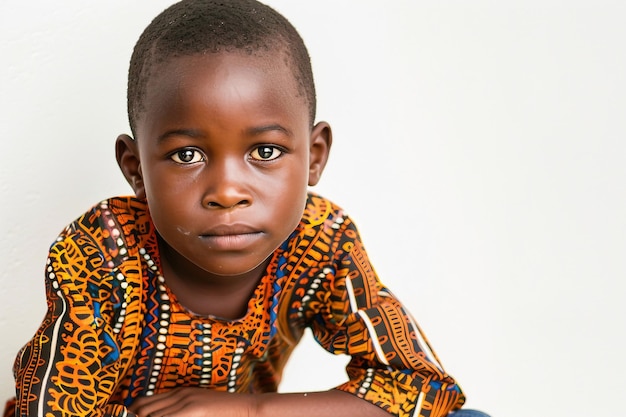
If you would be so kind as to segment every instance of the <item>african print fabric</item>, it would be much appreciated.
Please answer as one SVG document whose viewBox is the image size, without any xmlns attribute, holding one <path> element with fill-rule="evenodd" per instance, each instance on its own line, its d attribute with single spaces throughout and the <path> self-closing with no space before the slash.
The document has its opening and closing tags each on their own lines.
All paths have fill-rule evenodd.
<svg viewBox="0 0 626 417">
<path fill-rule="evenodd" d="M 46 270 L 47 313 L 37 333 L 17 356 L 14 367 L 17 398 L 9 403 L 4 415 L 33 416 L 130 416 L 126 408 L 136 398 L 187 385 L 225 391 L 256 393 L 276 391 L 286 361 L 306 328 L 310 328 L 319 344 L 331 353 L 351 355 L 347 370 L 349 380 L 337 388 L 369 401 L 396 416 L 442 416 L 461 406 L 465 398 L 455 381 L 444 371 L 412 317 L 387 288 L 382 285 L 368 259 L 353 221 L 327 199 L 310 193 L 301 223 L 275 253 L 253 294 L 244 317 L 233 321 L 194 314 L 178 303 L 162 275 L 156 235 L 145 202 L 129 196 L 104 200 L 65 229 L 50 249 Z"/>
</svg>

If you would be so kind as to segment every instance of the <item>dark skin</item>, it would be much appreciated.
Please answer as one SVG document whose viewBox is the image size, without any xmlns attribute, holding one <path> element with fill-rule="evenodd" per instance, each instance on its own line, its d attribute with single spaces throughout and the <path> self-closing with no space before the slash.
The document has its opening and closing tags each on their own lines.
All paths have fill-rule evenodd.
<svg viewBox="0 0 626 417">
<path fill-rule="evenodd" d="M 148 86 L 145 109 L 136 124 L 136 140 L 121 134 L 116 143 L 116 155 L 121 169 L 138 198 L 146 198 L 159 238 L 159 247 L 164 278 L 180 303 L 196 313 L 234 319 L 244 316 L 249 301 L 275 249 L 286 239 L 299 223 L 304 207 L 308 186 L 317 185 L 327 160 L 332 140 L 330 126 L 323 121 L 311 126 L 308 107 L 281 52 L 258 56 L 234 52 L 175 58 L 159 67 Z M 335 390 L 304 394 L 235 394 L 190 387 L 181 388 L 136 400 L 130 409 L 140 416 L 323 416 L 389 416 L 383 410 L 350 394 Z"/>
</svg>

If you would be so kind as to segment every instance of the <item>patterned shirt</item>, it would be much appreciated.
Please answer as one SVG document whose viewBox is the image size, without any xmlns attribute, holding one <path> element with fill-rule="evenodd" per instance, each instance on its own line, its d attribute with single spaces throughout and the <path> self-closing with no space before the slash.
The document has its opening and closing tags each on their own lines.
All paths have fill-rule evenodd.
<svg viewBox="0 0 626 417">
<path fill-rule="evenodd" d="M 224 391 L 253 393 L 276 392 L 285 363 L 306 328 L 310 328 L 317 342 L 329 352 L 352 356 L 347 368 L 348 381 L 338 387 L 398 416 L 442 416 L 464 404 L 464 396 L 454 379 L 445 373 L 414 320 L 390 291 L 382 285 L 369 261 L 353 222 L 342 210 L 324 198 L 310 193 L 304 214 L 294 233 L 275 251 L 248 304 L 247 313 L 241 319 L 229 320 L 195 314 L 180 304 L 162 276 L 156 233 L 144 201 L 131 197 L 118 197 L 101 202 L 66 228 L 50 249 L 46 272 L 47 313 L 37 333 L 19 353 L 14 364 L 17 398 L 8 403 L 4 415 L 33 416 L 66 415 L 124 416 L 134 399 L 182 386 L 195 386 Z"/>
</svg>

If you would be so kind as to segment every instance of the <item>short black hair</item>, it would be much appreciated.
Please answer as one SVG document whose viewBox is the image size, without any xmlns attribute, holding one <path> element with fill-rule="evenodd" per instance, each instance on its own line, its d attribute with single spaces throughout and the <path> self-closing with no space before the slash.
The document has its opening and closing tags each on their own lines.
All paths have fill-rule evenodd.
<svg viewBox="0 0 626 417">
<path fill-rule="evenodd" d="M 146 28 L 135 45 L 131 59 L 128 77 L 127 104 L 129 121 L 132 133 L 136 138 L 136 122 L 145 108 L 145 99 L 148 81 L 156 66 L 174 57 L 193 55 L 203 53 L 213 53 L 239 51 L 250 54 L 265 51 L 278 51 L 286 54 L 286 61 L 293 74 L 301 94 L 309 107 L 310 124 L 314 123 L 316 108 L 316 97 L 310 58 L 306 47 L 301 37 L 291 23 L 282 15 L 268 6 L 253 0 L 183 0 L 171 6 L 158 15 Z"/>
</svg>

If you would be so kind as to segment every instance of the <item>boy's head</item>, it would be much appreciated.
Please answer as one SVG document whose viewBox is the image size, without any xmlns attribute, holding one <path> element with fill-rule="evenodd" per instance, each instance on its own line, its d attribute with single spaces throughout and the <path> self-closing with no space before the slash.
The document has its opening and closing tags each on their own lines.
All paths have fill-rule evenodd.
<svg viewBox="0 0 626 417">
<path fill-rule="evenodd" d="M 131 59 L 128 80 L 128 114 L 131 129 L 136 138 L 136 124 L 145 109 L 145 99 L 148 82 L 153 75 L 159 71 L 159 66 L 175 57 L 201 54 L 238 51 L 251 55 L 272 52 L 280 52 L 284 61 L 291 70 L 298 86 L 299 93 L 308 105 L 311 125 L 314 121 L 316 108 L 316 96 L 309 54 L 301 37 L 287 19 L 271 8 L 254 0 L 184 0 L 171 6 L 156 17 L 144 31 L 135 46 Z"/>
<path fill-rule="evenodd" d="M 257 274 L 274 251 L 296 228 L 302 216 L 309 186 L 317 184 L 325 165 L 331 144 L 330 126 L 323 121 L 313 125 L 315 97 L 308 55 L 300 38 L 288 22 L 274 11 L 252 0 L 191 0 L 176 4 L 156 18 L 141 37 L 134 52 L 129 77 L 129 109 L 134 138 L 121 134 L 116 143 L 116 154 L 121 170 L 138 197 L 147 201 L 152 220 L 161 239 L 162 259 L 171 273 L 176 270 L 186 276 L 248 276 Z"/>
</svg>

